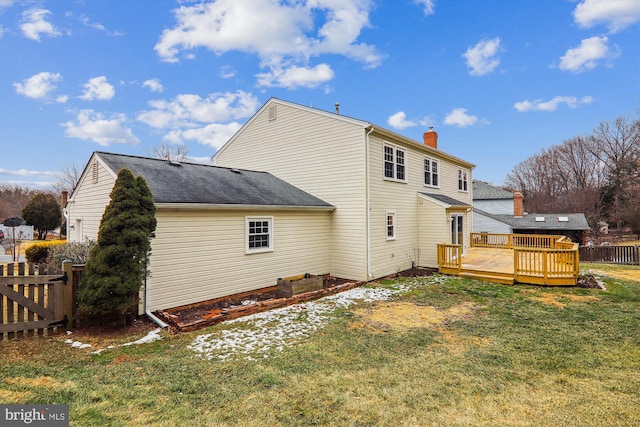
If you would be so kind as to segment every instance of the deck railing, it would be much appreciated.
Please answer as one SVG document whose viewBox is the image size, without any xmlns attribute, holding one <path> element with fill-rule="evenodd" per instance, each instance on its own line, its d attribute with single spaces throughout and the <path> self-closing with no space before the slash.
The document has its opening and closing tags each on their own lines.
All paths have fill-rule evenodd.
<svg viewBox="0 0 640 427">
<path fill-rule="evenodd" d="M 515 281 L 524 283 L 552 285 L 575 284 L 577 280 L 579 271 L 579 263 L 578 244 L 570 242 L 565 236 L 513 234 L 471 233 L 471 247 L 478 247 L 502 249 L 510 249 L 514 251 L 514 277 Z M 440 271 L 447 274 L 458 274 L 462 269 L 462 249 L 460 245 L 438 244 L 438 260 Z"/>
<path fill-rule="evenodd" d="M 439 271 L 446 274 L 456 274 L 461 271 L 462 261 L 462 245 L 456 244 L 437 244 L 438 252 Z"/>
</svg>

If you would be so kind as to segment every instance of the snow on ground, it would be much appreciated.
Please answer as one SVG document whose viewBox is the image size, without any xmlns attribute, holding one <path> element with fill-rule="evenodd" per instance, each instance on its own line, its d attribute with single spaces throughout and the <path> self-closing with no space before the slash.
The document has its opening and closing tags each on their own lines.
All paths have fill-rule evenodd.
<svg viewBox="0 0 640 427">
<path fill-rule="evenodd" d="M 161 329 L 159 328 L 149 332 L 146 336 L 145 336 L 135 341 L 122 344 L 119 346 L 125 346 L 145 344 L 152 342 L 163 339 L 160 335 Z M 92 348 L 92 344 L 83 343 L 79 341 L 75 341 L 72 339 L 66 339 L 64 342 L 71 345 L 72 348 L 77 348 L 81 349 Z M 105 348 L 101 348 L 93 352 L 93 354 L 99 354 L 106 349 L 111 349 L 116 347 L 111 345 Z M 72 333 L 68 330 L 67 333 L 69 335 Z"/>
<path fill-rule="evenodd" d="M 244 358 L 248 360 L 256 360 L 256 358 L 267 358 L 271 350 L 282 351 L 286 346 L 290 346 L 309 336 L 314 332 L 324 327 L 330 319 L 330 315 L 339 308 L 346 308 L 360 301 L 369 302 L 387 300 L 397 294 L 408 290 L 408 286 L 399 286 L 395 289 L 381 288 L 357 288 L 322 298 L 318 300 L 289 306 L 236 319 L 225 323 L 238 325 L 232 328 L 209 334 L 198 335 L 189 347 L 207 360 L 218 359 L 223 361 L 234 358 Z"/>
</svg>

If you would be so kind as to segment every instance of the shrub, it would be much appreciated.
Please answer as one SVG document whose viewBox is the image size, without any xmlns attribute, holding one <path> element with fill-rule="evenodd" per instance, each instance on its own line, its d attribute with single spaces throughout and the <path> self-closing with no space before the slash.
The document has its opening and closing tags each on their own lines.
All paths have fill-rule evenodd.
<svg viewBox="0 0 640 427">
<path fill-rule="evenodd" d="M 34 244 L 25 250 L 25 256 L 28 262 L 38 263 L 42 263 L 47 261 L 48 256 L 50 249 L 59 246 L 64 245 L 66 241 L 60 240 L 52 240 Z"/>
<path fill-rule="evenodd" d="M 47 260 L 48 263 L 57 267 L 61 267 L 63 261 L 68 260 L 72 261 L 75 264 L 85 264 L 89 256 L 89 253 L 95 242 L 88 240 L 82 243 L 78 242 L 72 242 L 54 246 L 49 249 Z"/>
</svg>

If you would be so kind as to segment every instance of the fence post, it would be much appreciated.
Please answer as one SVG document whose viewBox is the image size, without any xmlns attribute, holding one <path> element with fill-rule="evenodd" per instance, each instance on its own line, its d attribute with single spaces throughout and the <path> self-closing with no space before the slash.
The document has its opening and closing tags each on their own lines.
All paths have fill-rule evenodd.
<svg viewBox="0 0 640 427">
<path fill-rule="evenodd" d="M 63 313 L 67 320 L 67 328 L 71 329 L 75 325 L 74 312 L 75 299 L 74 288 L 73 262 L 69 260 L 62 261 L 62 269 L 66 279 L 63 288 L 63 298 L 64 304 Z"/>
</svg>

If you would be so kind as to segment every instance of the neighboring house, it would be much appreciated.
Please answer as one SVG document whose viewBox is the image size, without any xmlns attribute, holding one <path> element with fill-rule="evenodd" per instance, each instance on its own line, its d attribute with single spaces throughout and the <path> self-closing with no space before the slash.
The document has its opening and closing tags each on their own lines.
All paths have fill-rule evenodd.
<svg viewBox="0 0 640 427">
<path fill-rule="evenodd" d="M 128 167 L 136 176 L 142 175 L 150 188 L 156 208 L 157 228 L 151 243 L 150 276 L 141 298 L 147 305 L 144 309 L 150 311 L 179 306 L 274 285 L 277 278 L 308 272 L 329 273 L 331 222 L 333 206 L 277 178 L 269 173 L 176 162 L 100 152 L 95 152 L 87 164 L 75 189 L 69 198 L 65 209 L 69 241 L 96 240 L 103 211 L 110 201 L 110 194 L 120 169 Z"/>
<path fill-rule="evenodd" d="M 437 243 L 461 243 L 465 249 L 469 246 L 469 233 L 472 229 L 472 164 L 437 149 L 437 134 L 433 130 L 424 133 L 424 143 L 420 143 L 369 122 L 277 99 L 271 98 L 254 115 L 214 156 L 215 165 L 265 170 L 336 207 L 331 219 L 331 275 L 356 280 L 370 280 L 399 272 L 414 266 L 437 267 Z"/>
<path fill-rule="evenodd" d="M 510 233 L 531 234 L 564 235 L 570 237 L 573 242 L 583 243 L 585 234 L 589 227 L 584 213 L 533 214 L 525 213 L 522 193 L 518 191 L 512 193 L 491 185 L 485 182 L 473 180 L 473 203 L 474 209 L 473 232 L 480 232 L 510 234 Z"/>
<path fill-rule="evenodd" d="M 145 296 L 148 312 L 276 285 L 278 278 L 304 274 L 326 274 L 350 280 L 365 281 L 397 273 L 415 266 L 437 267 L 437 243 L 460 243 L 467 249 L 472 228 L 472 164 L 439 150 L 435 131 L 425 132 L 423 144 L 368 122 L 272 98 L 218 151 L 214 158 L 217 166 L 206 166 L 97 152 L 93 154 L 66 206 L 69 241 L 96 239 L 100 220 L 119 170 L 124 167 L 145 178 L 153 195 L 158 224 L 152 247 L 150 271 Z"/>
</svg>

